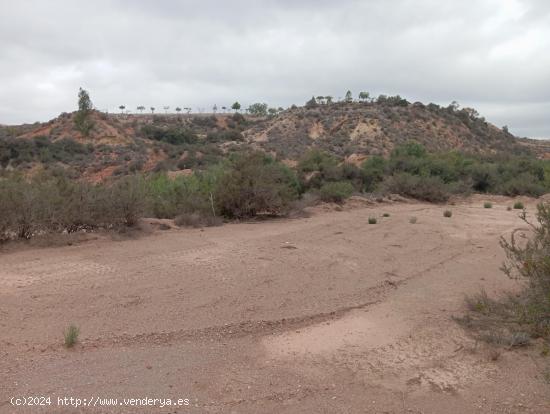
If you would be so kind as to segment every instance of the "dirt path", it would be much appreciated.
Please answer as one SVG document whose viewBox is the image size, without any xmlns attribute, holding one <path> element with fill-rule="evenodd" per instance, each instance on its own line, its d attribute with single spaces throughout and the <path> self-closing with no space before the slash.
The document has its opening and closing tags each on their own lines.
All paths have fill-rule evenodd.
<svg viewBox="0 0 550 414">
<path fill-rule="evenodd" d="M 421 204 L 378 205 L 341 211 L 318 212 L 310 218 L 241 224 L 206 229 L 160 231 L 140 239 L 117 242 L 100 240 L 69 247 L 18 251 L 0 255 L 0 412 L 61 412 L 336 413 L 550 413 L 550 388 L 541 377 L 542 360 L 529 350 L 504 352 L 497 361 L 491 361 L 483 344 L 476 344 L 451 318 L 463 312 L 464 295 L 483 288 L 493 295 L 515 286 L 498 271 L 503 256 L 497 240 L 521 224 L 516 212 L 506 211 L 505 199 L 497 199 L 492 209 L 484 209 L 478 197 L 452 208 L 453 218 L 443 218 L 443 207 Z M 57 396 L 87 398 L 189 398 L 189 407 L 57 407 Z M 55 398 L 55 409 L 14 408 L 7 402 L 11 396 L 47 395 Z M 81 329 L 81 343 L 71 351 L 62 347 L 62 330 L 74 321 Z M 378 216 L 378 225 L 368 225 L 368 216 Z M 408 222 L 412 216 L 418 217 L 416 225 Z"/>
</svg>

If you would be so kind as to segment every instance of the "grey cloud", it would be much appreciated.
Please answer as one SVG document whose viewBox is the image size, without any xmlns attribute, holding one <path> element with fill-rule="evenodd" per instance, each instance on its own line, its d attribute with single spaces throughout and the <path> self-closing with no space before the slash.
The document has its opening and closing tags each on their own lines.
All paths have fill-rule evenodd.
<svg viewBox="0 0 550 414">
<path fill-rule="evenodd" d="M 458 2 L 450 0 L 290 1 L 158 1 L 102 0 L 91 2 L 22 0 L 15 2 L 0 0 L 0 123 L 30 122 L 52 118 L 60 112 L 74 110 L 78 86 L 88 88 L 98 109 L 115 110 L 121 103 L 132 109 L 137 105 L 210 107 L 214 104 L 227 105 L 237 99 L 246 104 L 262 100 L 279 107 L 302 102 L 314 94 L 342 96 L 347 89 L 402 95 L 413 101 L 433 101 L 445 105 L 455 99 L 465 106 L 475 106 L 489 120 L 499 125 L 508 124 L 511 131 L 523 136 L 550 137 L 550 2 L 539 0 L 469 0 Z"/>
</svg>

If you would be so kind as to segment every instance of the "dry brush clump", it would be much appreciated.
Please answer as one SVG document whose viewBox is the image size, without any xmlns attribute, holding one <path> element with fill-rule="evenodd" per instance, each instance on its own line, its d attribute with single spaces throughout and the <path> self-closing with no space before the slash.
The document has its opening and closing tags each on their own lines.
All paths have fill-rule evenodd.
<svg viewBox="0 0 550 414">
<path fill-rule="evenodd" d="M 71 179 L 62 175 L 58 176 L 44 173 L 29 179 L 14 174 L 0 179 L 0 242 L 16 238 L 29 239 L 35 236 L 50 233 L 73 233 L 80 230 L 90 230 L 100 228 L 110 229 L 120 226 L 130 226 L 135 224 L 138 218 L 142 216 L 146 197 L 143 178 L 139 176 L 129 176 L 122 178 L 111 184 L 96 185 Z"/>
<path fill-rule="evenodd" d="M 550 204 L 539 204 L 537 208 L 536 223 L 531 223 L 525 216 L 521 217 L 528 224 L 531 231 L 530 237 L 526 238 L 523 230 L 517 230 L 512 233 L 510 239 L 502 238 L 501 243 L 506 255 L 506 260 L 502 267 L 503 272 L 510 277 L 519 280 L 523 285 L 523 289 L 520 294 L 514 295 L 510 294 L 498 300 L 489 298 L 485 292 L 467 298 L 468 314 L 458 320 L 473 330 L 479 338 L 494 344 L 512 347 L 526 345 L 531 338 L 543 338 L 546 342 L 550 341 Z"/>
</svg>

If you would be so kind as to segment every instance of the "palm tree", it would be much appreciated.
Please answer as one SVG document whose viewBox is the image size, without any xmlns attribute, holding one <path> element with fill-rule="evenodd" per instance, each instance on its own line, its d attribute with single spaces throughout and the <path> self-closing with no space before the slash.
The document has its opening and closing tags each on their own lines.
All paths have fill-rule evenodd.
<svg viewBox="0 0 550 414">
<path fill-rule="evenodd" d="M 126 107 L 124 105 L 120 105 L 119 108 L 121 111 L 121 115 Z"/>
<path fill-rule="evenodd" d="M 155 108 L 156 107 L 150 107 L 151 113 L 154 114 Z"/>
</svg>

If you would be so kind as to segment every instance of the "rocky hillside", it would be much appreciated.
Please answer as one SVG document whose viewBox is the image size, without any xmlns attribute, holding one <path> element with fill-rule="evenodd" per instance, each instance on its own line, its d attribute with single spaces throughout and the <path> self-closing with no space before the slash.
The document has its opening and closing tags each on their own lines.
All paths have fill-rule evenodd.
<svg viewBox="0 0 550 414">
<path fill-rule="evenodd" d="M 375 102 L 334 103 L 329 105 L 310 104 L 303 107 L 293 107 L 268 118 L 236 114 L 156 115 L 118 115 L 93 112 L 90 116 L 94 126 L 86 136 L 75 128 L 74 114 L 65 113 L 46 123 L 16 126 L 0 126 L 0 165 L 2 169 L 19 169 L 33 172 L 42 167 L 61 166 L 74 174 L 95 181 L 111 176 L 137 171 L 167 170 L 188 172 L 216 162 L 232 153 L 252 148 L 266 151 L 291 164 L 302 156 L 309 148 L 319 148 L 352 162 L 359 163 L 370 155 L 387 155 L 396 146 L 411 140 L 422 143 L 429 151 L 456 150 L 475 153 L 517 152 L 534 150 L 541 158 L 546 153 L 543 147 L 529 140 L 520 140 L 509 133 L 488 123 L 473 110 L 453 107 L 440 107 L 434 104 L 410 103 L 395 96 Z"/>
</svg>

